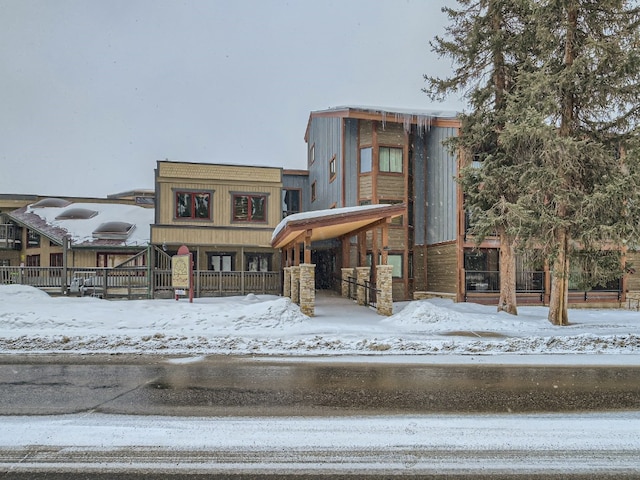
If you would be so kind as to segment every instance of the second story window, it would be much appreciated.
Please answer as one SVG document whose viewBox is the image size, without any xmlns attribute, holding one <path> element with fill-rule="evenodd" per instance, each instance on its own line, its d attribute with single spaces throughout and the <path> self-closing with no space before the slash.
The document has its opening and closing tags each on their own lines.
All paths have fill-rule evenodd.
<svg viewBox="0 0 640 480">
<path fill-rule="evenodd" d="M 36 232 L 30 229 L 27 229 L 27 248 L 39 248 L 41 243 L 41 235 Z"/>
<path fill-rule="evenodd" d="M 380 147 L 379 152 L 379 172 L 402 173 L 403 169 L 403 148 L 384 147 Z"/>
<path fill-rule="evenodd" d="M 372 171 L 372 147 L 360 148 L 360 173 L 368 173 Z"/>
<path fill-rule="evenodd" d="M 176 192 L 175 197 L 176 211 L 175 209 L 176 218 L 199 219 L 211 219 L 211 192 Z"/>
<path fill-rule="evenodd" d="M 237 194 L 233 196 L 233 221 L 250 222 L 265 222 L 267 218 L 266 209 L 266 195 L 243 195 Z"/>
<path fill-rule="evenodd" d="M 296 189 L 283 189 L 283 218 L 289 215 L 297 213 L 301 211 L 301 205 L 300 190 Z"/>
</svg>

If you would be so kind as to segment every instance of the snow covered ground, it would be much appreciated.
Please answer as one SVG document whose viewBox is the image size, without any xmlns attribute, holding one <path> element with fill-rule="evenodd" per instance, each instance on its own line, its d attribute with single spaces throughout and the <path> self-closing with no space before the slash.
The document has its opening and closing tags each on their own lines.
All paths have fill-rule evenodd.
<svg viewBox="0 0 640 480">
<path fill-rule="evenodd" d="M 317 295 L 316 316 L 308 317 L 286 297 L 249 295 L 240 297 L 186 299 L 114 301 L 88 297 L 52 297 L 35 288 L 18 285 L 0 285 L 0 353 L 158 353 L 167 355 L 238 354 L 271 355 L 366 355 L 379 357 L 397 355 L 462 355 L 591 354 L 640 355 L 640 312 L 616 309 L 575 309 L 570 311 L 570 326 L 552 326 L 547 320 L 547 307 L 520 307 L 518 316 L 497 313 L 495 307 L 437 299 L 394 304 L 394 315 L 384 318 L 370 308 L 357 306 L 353 301 L 336 296 Z"/>
<path fill-rule="evenodd" d="M 437 363 L 446 359 L 511 363 L 529 359 L 538 364 L 596 363 L 640 366 L 640 312 L 621 310 L 570 310 L 570 326 L 556 327 L 547 322 L 545 307 L 521 307 L 517 317 L 497 313 L 493 307 L 439 300 L 408 302 L 394 305 L 394 316 L 386 317 L 337 296 L 318 295 L 315 317 L 307 317 L 285 297 L 247 295 L 243 297 L 144 301 L 111 301 L 94 298 L 52 297 L 28 286 L 0 286 L 0 354 L 102 353 L 115 354 L 138 353 L 176 355 L 175 361 L 195 361 L 207 354 L 277 355 L 282 361 L 305 358 L 312 362 L 340 355 L 346 361 L 413 361 Z M 227 417 L 223 418 L 132 417 L 91 413 L 59 416 L 0 416 L 0 458 L 17 458 L 0 465 L 7 472 L 36 468 L 76 468 L 73 458 L 77 454 L 83 469 L 115 470 L 142 466 L 168 470 L 305 472 L 350 471 L 419 472 L 528 471 L 585 472 L 589 474 L 640 474 L 640 411 L 583 414 L 421 415 L 296 418 Z M 102 451 L 99 464 L 85 460 Z"/>
</svg>

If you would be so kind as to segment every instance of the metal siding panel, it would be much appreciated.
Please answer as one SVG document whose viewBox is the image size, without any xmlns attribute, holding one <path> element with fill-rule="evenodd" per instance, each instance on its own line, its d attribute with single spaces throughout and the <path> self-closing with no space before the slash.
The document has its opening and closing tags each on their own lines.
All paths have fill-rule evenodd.
<svg viewBox="0 0 640 480">
<path fill-rule="evenodd" d="M 316 201 L 310 204 L 310 210 L 317 210 L 330 208 L 334 203 L 339 206 L 341 202 L 341 187 L 340 178 L 342 174 L 341 157 L 341 118 L 325 117 L 317 117 L 312 120 L 310 140 L 310 144 L 315 145 L 315 162 L 309 166 L 309 185 L 316 181 Z M 337 178 L 329 184 L 329 160 L 336 155 L 336 168 Z"/>
<path fill-rule="evenodd" d="M 430 141 L 428 147 L 427 192 L 428 205 L 427 216 L 427 243 L 431 244 L 455 240 L 456 236 L 456 214 L 457 208 L 455 178 L 456 170 L 456 161 L 455 156 L 451 155 L 442 142 L 455 133 L 454 129 L 446 127 L 435 127 L 431 129 Z"/>
<path fill-rule="evenodd" d="M 426 241 L 425 229 L 427 217 L 427 201 L 425 189 L 426 182 L 425 173 L 426 158 L 425 145 L 429 137 L 425 132 L 422 136 L 414 134 L 412 138 L 413 142 L 413 176 L 414 208 L 414 243 L 417 245 L 424 245 Z"/>
<path fill-rule="evenodd" d="M 345 130 L 345 165 L 344 179 L 345 185 L 345 206 L 357 206 L 357 182 L 358 172 L 357 168 L 358 150 L 358 121 L 353 119 L 346 119 Z"/>
</svg>

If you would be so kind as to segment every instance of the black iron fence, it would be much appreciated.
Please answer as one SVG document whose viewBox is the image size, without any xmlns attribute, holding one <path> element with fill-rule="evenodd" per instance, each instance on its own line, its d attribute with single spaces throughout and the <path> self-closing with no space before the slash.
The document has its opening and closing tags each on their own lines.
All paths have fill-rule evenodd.
<svg viewBox="0 0 640 480">
<path fill-rule="evenodd" d="M 172 285 L 171 270 L 151 269 L 147 267 L 87 268 L 39 267 L 12 267 L 0 266 L 0 284 L 20 284 L 33 286 L 52 293 L 75 295 L 91 295 L 106 298 L 145 298 L 170 297 L 175 294 Z M 281 293 L 282 279 L 280 272 L 244 272 L 238 271 L 228 272 L 194 271 L 194 297 L 244 295 L 249 293 L 277 295 Z"/>
<path fill-rule="evenodd" d="M 358 292 L 358 287 L 362 287 L 364 289 L 365 303 L 366 306 L 371 306 L 375 308 L 377 307 L 377 295 L 378 291 L 374 282 L 366 280 L 362 283 L 358 283 L 356 277 L 349 276 L 346 281 L 348 284 L 348 298 L 355 300 L 357 300 Z"/>
</svg>

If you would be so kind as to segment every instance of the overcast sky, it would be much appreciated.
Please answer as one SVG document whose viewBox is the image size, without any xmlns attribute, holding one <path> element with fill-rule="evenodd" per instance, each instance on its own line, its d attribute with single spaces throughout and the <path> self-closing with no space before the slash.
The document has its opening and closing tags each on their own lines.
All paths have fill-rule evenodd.
<svg viewBox="0 0 640 480">
<path fill-rule="evenodd" d="M 9 0 L 0 0 L 0 193 L 87 196 L 100 196 L 140 188 L 153 188 L 156 160 L 281 166 L 287 168 L 306 169 L 305 129 L 310 112 L 343 105 L 360 105 L 423 109 L 461 109 L 461 104 L 454 98 L 450 102 L 433 104 L 422 91 L 424 73 L 449 74 L 450 63 L 433 55 L 428 42 L 443 30 L 447 19 L 440 9 L 444 4 L 453 5 L 453 0 Z"/>
</svg>

